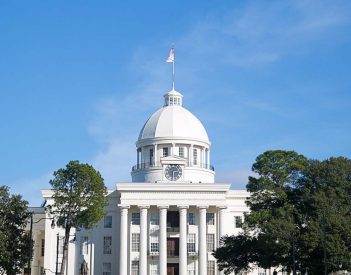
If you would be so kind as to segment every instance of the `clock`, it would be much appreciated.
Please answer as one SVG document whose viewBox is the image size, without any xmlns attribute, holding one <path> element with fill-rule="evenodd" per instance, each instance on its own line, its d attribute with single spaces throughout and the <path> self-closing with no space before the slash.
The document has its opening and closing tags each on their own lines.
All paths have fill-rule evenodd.
<svg viewBox="0 0 351 275">
<path fill-rule="evenodd" d="M 182 175 L 182 169 L 180 165 L 172 164 L 165 166 L 165 176 L 168 180 L 173 181 L 177 181 Z"/>
</svg>

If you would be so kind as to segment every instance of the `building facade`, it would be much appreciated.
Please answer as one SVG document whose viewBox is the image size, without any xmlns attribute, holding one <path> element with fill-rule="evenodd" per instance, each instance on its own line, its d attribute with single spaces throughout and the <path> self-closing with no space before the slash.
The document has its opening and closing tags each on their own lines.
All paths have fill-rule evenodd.
<svg viewBox="0 0 351 275">
<path fill-rule="evenodd" d="M 132 183 L 117 183 L 115 190 L 109 190 L 105 218 L 91 230 L 72 230 L 72 236 L 69 245 L 67 275 L 78 275 L 83 264 L 86 263 L 91 275 L 219 275 L 215 259 L 211 252 L 218 247 L 220 237 L 224 235 L 239 234 L 244 217 L 244 213 L 248 211 L 245 201 L 249 194 L 243 190 L 232 190 L 229 183 L 215 183 L 215 170 L 211 163 L 211 144 L 204 126 L 193 114 L 183 107 L 183 95 L 173 89 L 164 95 L 164 105 L 149 118 L 141 130 L 136 145 L 136 164 L 131 170 Z M 61 268 L 63 228 L 52 227 L 50 218 L 43 208 L 32 208 L 34 215 L 33 237 L 35 244 L 31 273 L 32 275 L 53 274 Z M 52 190 L 41 190 L 47 205 L 53 204 Z M 254 269 L 250 274 L 266 274 L 264 270 Z"/>
</svg>

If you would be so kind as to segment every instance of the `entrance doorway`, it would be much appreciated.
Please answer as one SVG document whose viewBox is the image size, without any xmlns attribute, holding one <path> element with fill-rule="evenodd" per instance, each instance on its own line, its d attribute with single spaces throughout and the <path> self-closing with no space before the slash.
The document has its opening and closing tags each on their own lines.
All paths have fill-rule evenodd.
<svg viewBox="0 0 351 275">
<path fill-rule="evenodd" d="M 167 238 L 167 256 L 170 257 L 178 257 L 179 255 L 179 238 Z"/>
<path fill-rule="evenodd" d="M 167 266 L 167 275 L 179 275 L 179 264 L 177 263 L 168 263 Z"/>
</svg>

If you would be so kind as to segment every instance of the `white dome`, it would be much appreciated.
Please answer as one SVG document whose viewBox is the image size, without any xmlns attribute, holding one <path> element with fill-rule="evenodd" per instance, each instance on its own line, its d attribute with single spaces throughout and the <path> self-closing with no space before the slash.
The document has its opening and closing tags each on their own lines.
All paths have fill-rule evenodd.
<svg viewBox="0 0 351 275">
<path fill-rule="evenodd" d="M 209 143 L 209 139 L 206 130 L 202 124 L 191 112 L 179 105 L 173 105 L 169 106 L 165 106 L 154 113 L 147 121 L 143 127 L 139 135 L 138 141 L 146 139 L 159 138 L 180 138 L 193 140 L 197 140 Z"/>
</svg>

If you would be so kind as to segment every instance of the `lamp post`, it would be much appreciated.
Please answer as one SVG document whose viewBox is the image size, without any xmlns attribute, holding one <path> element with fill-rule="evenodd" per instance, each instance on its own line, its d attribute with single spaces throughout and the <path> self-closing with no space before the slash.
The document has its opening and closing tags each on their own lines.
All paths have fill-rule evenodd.
<svg viewBox="0 0 351 275">
<path fill-rule="evenodd" d="M 58 263 L 59 247 L 59 233 L 57 233 L 57 237 L 56 248 L 56 266 L 55 275 L 58 275 Z"/>
</svg>

